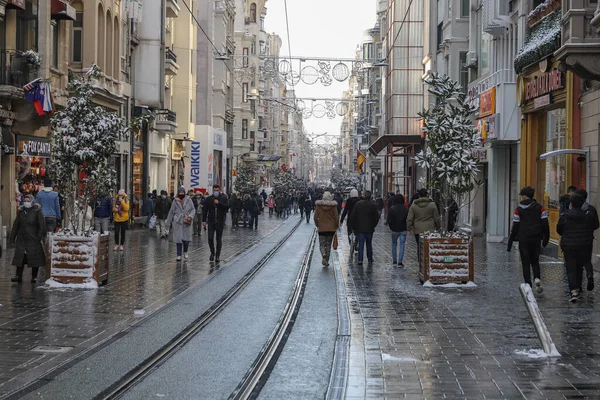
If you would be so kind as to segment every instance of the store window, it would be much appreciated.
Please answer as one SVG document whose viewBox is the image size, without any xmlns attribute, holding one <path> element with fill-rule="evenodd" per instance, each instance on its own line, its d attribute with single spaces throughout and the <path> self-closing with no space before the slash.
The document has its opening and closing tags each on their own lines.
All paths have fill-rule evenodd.
<svg viewBox="0 0 600 400">
<path fill-rule="evenodd" d="M 545 196 L 547 199 L 547 205 L 549 209 L 559 209 L 560 196 L 566 193 L 567 185 L 566 179 L 567 173 L 567 155 L 561 155 L 550 158 L 546 160 L 545 180 Z M 545 152 L 548 152 L 566 148 L 566 113 L 564 108 L 553 110 L 547 112 L 546 123 L 546 147 Z"/>
</svg>

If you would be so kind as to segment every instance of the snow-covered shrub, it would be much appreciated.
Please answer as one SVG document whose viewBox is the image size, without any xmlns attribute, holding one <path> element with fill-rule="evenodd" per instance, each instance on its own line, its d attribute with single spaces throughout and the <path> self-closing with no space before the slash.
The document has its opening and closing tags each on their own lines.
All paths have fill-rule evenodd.
<svg viewBox="0 0 600 400">
<path fill-rule="evenodd" d="M 32 71 L 32 72 L 36 72 L 40 69 L 41 65 L 41 57 L 38 53 L 33 50 L 28 50 L 22 53 L 23 58 L 24 57 L 25 61 L 29 67 Z"/>
</svg>

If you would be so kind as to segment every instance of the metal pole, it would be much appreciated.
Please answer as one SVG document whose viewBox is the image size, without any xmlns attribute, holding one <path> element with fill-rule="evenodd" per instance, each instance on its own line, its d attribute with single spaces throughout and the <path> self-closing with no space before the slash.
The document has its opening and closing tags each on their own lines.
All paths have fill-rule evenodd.
<svg viewBox="0 0 600 400">
<path fill-rule="evenodd" d="M 520 292 L 530 315 L 532 319 L 544 351 L 548 356 L 555 357 L 560 357 L 561 355 L 557 350 L 552 340 L 549 332 L 543 319 L 530 285 L 526 283 L 522 283 L 520 286 Z"/>
</svg>

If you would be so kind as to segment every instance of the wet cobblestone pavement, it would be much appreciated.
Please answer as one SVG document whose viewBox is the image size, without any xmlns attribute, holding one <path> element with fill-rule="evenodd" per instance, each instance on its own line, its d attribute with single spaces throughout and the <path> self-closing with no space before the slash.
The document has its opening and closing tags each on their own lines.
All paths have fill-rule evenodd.
<svg viewBox="0 0 600 400">
<path fill-rule="evenodd" d="M 37 286 L 29 283 L 30 270 L 25 271 L 23 284 L 17 285 L 10 282 L 15 270 L 11 265 L 13 250 L 9 250 L 0 262 L 0 397 L 20 387 L 51 369 L 71 360 L 103 342 L 138 321 L 140 317 L 134 314 L 134 310 L 142 310 L 145 318 L 177 296 L 214 273 L 218 268 L 208 262 L 209 253 L 206 235 L 194 237 L 189 251 L 190 259 L 184 264 L 175 262 L 175 244 L 170 241 L 159 239 L 155 233 L 144 229 L 128 231 L 124 254 L 111 252 L 111 265 L 108 285 L 97 290 L 45 289 L 41 287 L 45 281 L 41 270 Z M 229 227 L 225 230 L 221 266 L 226 266 L 228 261 L 268 236 L 282 226 L 283 220 L 262 215 L 259 220 L 259 227 L 257 231 L 241 228 L 234 231 Z M 72 348 L 64 353 L 51 353 L 34 351 L 35 346 L 57 346 Z"/>
<path fill-rule="evenodd" d="M 342 240 L 339 253 L 346 282 L 352 323 L 350 371 L 347 399 L 394 399 L 406 398 L 419 399 L 600 399 L 600 306 L 595 305 L 595 292 L 585 292 L 582 300 L 576 304 L 568 303 L 564 267 L 557 260 L 543 257 L 542 276 L 545 292 L 537 296 L 540 309 L 561 357 L 556 359 L 536 359 L 514 354 L 518 350 L 542 349 L 518 288 L 523 279 L 517 250 L 507 253 L 503 244 L 488 244 L 477 238 L 475 248 L 475 281 L 478 287 L 459 289 L 421 286 L 418 282 L 415 240 L 408 236 L 404 270 L 391 266 L 391 240 L 388 228 L 380 224 L 374 238 L 375 262 L 372 267 L 356 265 L 356 258 L 350 256 L 347 240 Z"/>
</svg>

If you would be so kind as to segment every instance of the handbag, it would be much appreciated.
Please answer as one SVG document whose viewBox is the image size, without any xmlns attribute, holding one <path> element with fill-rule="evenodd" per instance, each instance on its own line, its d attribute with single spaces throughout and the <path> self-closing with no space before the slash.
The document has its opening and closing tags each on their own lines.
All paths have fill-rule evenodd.
<svg viewBox="0 0 600 400">
<path fill-rule="evenodd" d="M 334 234 L 333 243 L 333 249 L 336 250 L 338 249 L 338 240 L 337 233 Z"/>
<path fill-rule="evenodd" d="M 156 215 L 153 215 L 150 219 L 148 226 L 149 229 L 154 229 L 156 227 L 157 219 Z"/>
<path fill-rule="evenodd" d="M 185 216 L 183 220 L 184 224 L 189 225 L 191 225 L 193 221 L 193 218 L 189 216 Z"/>
</svg>

